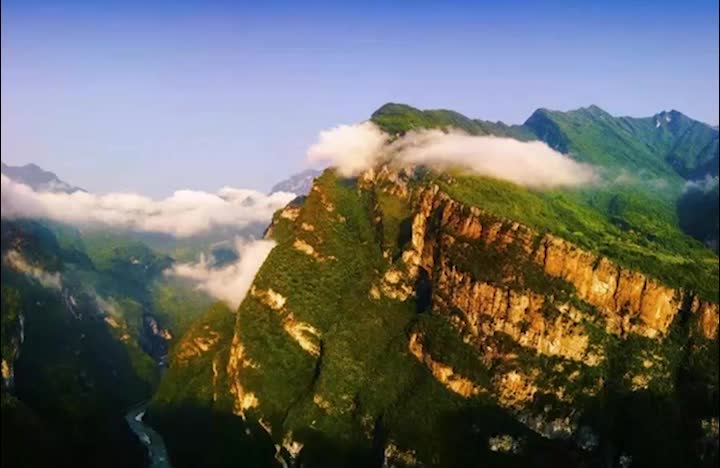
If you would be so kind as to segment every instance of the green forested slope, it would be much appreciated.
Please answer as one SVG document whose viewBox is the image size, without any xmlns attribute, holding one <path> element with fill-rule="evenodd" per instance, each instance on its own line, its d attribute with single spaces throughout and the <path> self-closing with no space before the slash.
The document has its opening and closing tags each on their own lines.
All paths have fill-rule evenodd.
<svg viewBox="0 0 720 468">
<path fill-rule="evenodd" d="M 73 228 L 39 221 L 2 219 L 2 262 L 3 466 L 25 466 L 21 460 L 37 458 L 37 466 L 72 462 L 75 466 L 139 466 L 146 457 L 145 449 L 128 429 L 123 418 L 128 408 L 150 397 L 159 378 L 158 337 L 149 337 L 145 318 L 151 313 L 162 326 L 179 335 L 211 302 L 205 295 L 162 275 L 162 270 L 170 264 L 170 258 L 153 252 L 138 242 L 105 234 L 83 235 Z M 36 444 L 40 450 L 29 453 L 28 449 Z"/>
</svg>

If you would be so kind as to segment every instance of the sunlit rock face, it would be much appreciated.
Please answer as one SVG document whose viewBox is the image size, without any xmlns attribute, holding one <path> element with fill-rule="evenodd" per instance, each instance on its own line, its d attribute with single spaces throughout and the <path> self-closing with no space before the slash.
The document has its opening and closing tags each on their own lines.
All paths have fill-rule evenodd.
<svg viewBox="0 0 720 468">
<path fill-rule="evenodd" d="M 597 308 L 607 318 L 609 331 L 613 333 L 634 333 L 651 338 L 666 334 L 686 295 L 684 291 L 672 289 L 640 273 L 620 267 L 605 257 L 600 257 L 551 234 L 540 235 L 528 227 L 506 220 L 489 220 L 480 209 L 459 204 L 433 186 L 419 194 L 417 213 L 413 221 L 412 248 L 408 250 L 406 259 L 412 264 L 424 264 L 427 270 L 435 255 L 433 248 L 444 243 L 451 243 L 457 238 L 479 242 L 486 247 L 501 251 L 516 246 L 542 268 L 546 275 L 564 279 L 574 287 L 578 298 Z M 711 339 L 717 337 L 718 305 L 702 301 L 692 297 L 692 311 L 703 316 L 698 327 L 704 336 Z M 436 222 L 432 227 L 435 231 L 428 231 L 430 217 Z M 425 239 L 431 239 L 427 248 Z M 443 267 L 440 275 L 447 274 Z"/>
</svg>

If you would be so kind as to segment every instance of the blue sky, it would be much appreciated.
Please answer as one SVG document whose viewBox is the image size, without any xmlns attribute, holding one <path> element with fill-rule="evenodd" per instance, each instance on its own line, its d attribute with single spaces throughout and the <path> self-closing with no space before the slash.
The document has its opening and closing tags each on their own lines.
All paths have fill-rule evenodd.
<svg viewBox="0 0 720 468">
<path fill-rule="evenodd" d="M 709 123 L 718 124 L 718 6 L 716 1 L 574 2 L 467 2 L 411 0 L 390 2 L 137 2 L 75 2 L 2 0 L 2 159 L 11 165 L 34 162 L 59 174 L 65 180 L 93 191 L 134 191 L 162 197 L 177 188 L 213 190 L 225 185 L 266 190 L 278 180 L 305 167 L 304 152 L 323 128 L 364 120 L 385 101 L 403 102 L 422 108 L 450 108 L 475 117 L 521 124 L 537 107 L 566 110 L 594 103 L 616 115 L 644 116 L 672 108 Z"/>
</svg>

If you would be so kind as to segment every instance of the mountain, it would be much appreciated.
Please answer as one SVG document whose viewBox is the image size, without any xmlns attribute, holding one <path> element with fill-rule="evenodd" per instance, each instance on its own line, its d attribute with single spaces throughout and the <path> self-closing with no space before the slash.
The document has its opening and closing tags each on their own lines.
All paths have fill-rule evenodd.
<svg viewBox="0 0 720 468">
<path fill-rule="evenodd" d="M 181 336 L 198 315 L 210 306 L 212 300 L 187 283 L 162 275 L 163 270 L 174 260 L 132 239 L 104 231 L 80 232 L 71 227 L 38 220 L 10 220 L 2 218 L 2 314 L 2 466 L 54 466 L 72 462 L 73 466 L 143 466 L 146 462 L 146 450 L 122 419 L 130 407 L 151 398 L 175 336 Z"/>
<path fill-rule="evenodd" d="M 37 191 L 42 191 L 72 193 L 78 191 L 85 191 L 82 189 L 71 185 L 61 180 L 53 173 L 45 170 L 34 164 L 27 164 L 23 166 L 9 166 L 2 162 L 2 174 L 17 182 L 27 185 Z"/>
<path fill-rule="evenodd" d="M 457 128 L 474 135 L 494 135 L 526 140 L 540 139 L 558 151 L 569 154 L 575 159 L 599 165 L 606 168 L 620 168 L 657 177 L 667 177 L 670 182 L 677 181 L 678 176 L 687 179 L 703 178 L 705 174 L 718 175 L 718 129 L 688 117 L 677 111 L 661 112 L 648 118 L 615 117 L 595 105 L 567 112 L 538 109 L 521 125 L 508 125 L 501 122 L 494 123 L 470 118 L 453 111 L 443 110 L 432 110 L 422 111 L 403 104 L 386 104 L 373 113 L 371 120 L 390 134 L 403 133 L 413 129 L 432 128 Z"/>
<path fill-rule="evenodd" d="M 461 130 L 473 135 L 491 135 L 512 137 L 521 140 L 530 140 L 538 138 L 529 128 L 517 125 L 508 125 L 501 122 L 494 122 L 472 119 L 454 111 L 444 110 L 429 110 L 421 111 L 405 104 L 388 103 L 381 107 L 372 114 L 371 120 L 391 135 L 402 133 L 415 129 L 442 128 L 453 128 Z"/>
<path fill-rule="evenodd" d="M 705 124 L 694 120 L 677 111 L 663 112 L 647 118 L 614 117 L 595 105 L 568 112 L 561 112 L 539 109 L 524 123 L 541 139 L 557 150 L 582 160 L 607 167 L 619 166 L 629 170 L 642 171 L 657 177 L 668 177 L 675 173 L 686 179 L 701 177 L 710 171 L 717 175 L 718 147 L 718 131 Z"/>
<path fill-rule="evenodd" d="M 685 182 L 701 180 L 707 176 L 717 177 L 719 164 L 718 135 L 717 129 L 688 117 L 677 111 L 661 112 L 648 118 L 615 117 L 595 105 L 567 112 L 538 109 L 521 125 L 507 125 L 501 122 L 493 123 L 471 119 L 453 111 L 441 110 L 422 111 L 403 104 L 385 104 L 372 115 L 372 121 L 390 134 L 403 133 L 413 129 L 434 128 L 458 128 L 474 135 L 491 135 L 526 140 L 539 139 L 558 151 L 569 155 L 574 159 L 599 166 L 619 179 L 634 179 L 638 188 L 667 207 L 666 216 L 686 218 L 689 213 L 683 207 L 699 202 L 698 210 L 710 213 L 709 217 L 682 222 L 681 226 L 694 226 L 685 232 L 712 246 L 718 245 L 718 217 L 712 210 L 712 198 L 700 200 L 685 192 Z"/>
<path fill-rule="evenodd" d="M 270 193 L 281 192 L 285 192 L 294 193 L 298 195 L 307 195 L 312 188 L 313 180 L 320 175 L 323 171 L 312 169 L 308 169 L 306 170 L 294 175 L 287 179 L 280 182 L 273 186 Z"/>
<path fill-rule="evenodd" d="M 456 171 L 443 172 L 384 163 L 348 180 L 327 169 L 306 196 L 277 213 L 265 235 L 277 242 L 236 313 L 213 307 L 180 339 L 147 413 L 150 423 L 162 433 L 175 467 L 252 465 L 257 466 L 509 466 L 713 466 L 718 462 L 718 256 L 682 231 L 675 207 L 685 182 L 663 151 L 679 140 L 669 134 L 650 145 L 642 125 L 611 116 L 594 107 L 568 113 L 537 111 L 524 126 L 486 125 L 450 111 L 422 111 L 391 103 L 373 114 L 372 120 L 393 135 L 419 128 L 460 128 L 478 135 L 514 134 L 541 139 L 581 160 L 621 173 L 650 174 L 667 180 L 667 186 L 640 183 L 542 191 Z M 688 168 L 701 166 L 703 154 L 682 158 Z M 212 431 L 187 431 L 187 424 Z"/>
</svg>

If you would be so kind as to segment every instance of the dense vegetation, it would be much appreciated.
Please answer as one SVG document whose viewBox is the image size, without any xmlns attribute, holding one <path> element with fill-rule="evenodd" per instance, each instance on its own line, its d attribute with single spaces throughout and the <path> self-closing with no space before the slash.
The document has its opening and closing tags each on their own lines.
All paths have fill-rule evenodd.
<svg viewBox="0 0 720 468">
<path fill-rule="evenodd" d="M 122 419 L 122 409 L 150 394 L 153 363 L 136 347 L 130 348 L 114 338 L 102 320 L 77 320 L 67 307 L 60 291 L 46 287 L 3 264 L 2 272 L 3 290 L 3 359 L 8 360 L 15 353 L 14 386 L 3 389 L 3 466 L 25 466 L 20 461 L 29 456 L 37 466 L 73 462 L 81 466 L 103 465 L 120 467 L 143 462 L 144 449 L 125 428 Z M 32 223 L 11 226 L 3 220 L 3 257 L 10 245 L 28 252 L 28 256 L 52 272 L 53 265 L 61 266 L 63 253 L 48 230 Z M 78 297 L 78 309 L 89 310 L 90 304 Z M 8 324 L 17 322 L 22 314 L 23 329 Z M 9 331 L 13 349 L 8 349 L 6 335 Z"/>
<path fill-rule="evenodd" d="M 2 219 L 2 359 L 14 365 L 14 381 L 3 383 L 3 466 L 46 466 L 71 462 L 77 466 L 140 466 L 146 456 L 145 450 L 122 419 L 128 408 L 150 398 L 159 379 L 158 365 L 144 347 L 144 317 L 151 313 L 164 326 L 179 334 L 211 303 L 206 296 L 160 274 L 172 259 L 155 253 L 139 242 L 105 233 L 82 234 L 70 227 L 45 222 Z M 18 253 L 33 270 L 25 273 L 7 259 L 10 252 Z M 32 449 L 34 445 L 47 451 Z"/>
<path fill-rule="evenodd" d="M 146 421 L 163 434 L 166 445 L 172 456 L 174 466 L 181 467 L 185 466 L 220 467 L 243 463 L 252 466 L 274 466 L 274 448 L 267 434 L 256 424 L 243 421 L 232 414 L 233 401 L 226 391 L 227 381 L 225 366 L 229 354 L 236 315 L 224 304 L 218 302 L 198 318 L 175 348 L 174 358 L 153 398 L 152 409 Z M 198 339 L 217 340 L 209 352 L 192 355 L 192 366 L 188 366 L 183 354 L 193 347 L 193 342 Z"/>
<path fill-rule="evenodd" d="M 501 333 L 486 336 L 480 345 L 458 331 L 456 311 L 434 304 L 420 308 L 420 297 L 402 302 L 382 297 L 375 300 L 367 293 L 407 245 L 413 206 L 376 185 L 363 189 L 327 170 L 304 200 L 297 220 L 276 214 L 270 233 L 278 243 L 257 275 L 253 286 L 261 291 L 272 289 L 286 299 L 282 310 L 274 310 L 250 294 L 235 313 L 216 307 L 184 339 L 192 340 L 214 329 L 224 335 L 218 346 L 167 373 L 149 411 L 172 449 L 173 463 L 180 467 L 209 463 L 227 467 L 244 459 L 240 450 L 228 447 L 233 436 L 246 448 L 245 432 L 265 444 L 256 431 L 260 422 L 271 431 L 273 442 L 281 446 L 288 436 L 303 447 L 296 462 L 306 466 L 381 466 L 388 444 L 412 451 L 404 455 L 431 466 L 548 466 L 597 466 L 628 452 L 639 466 L 712 466 L 696 458 L 701 419 L 716 415 L 717 351 L 713 344 L 690 333 L 687 318 L 678 319 L 670 337 L 659 341 L 635 336 L 622 338 L 607 334 L 600 313 L 576 298 L 574 289 L 563 281 L 547 277 L 518 252 L 498 251 L 478 243 L 457 243 L 455 249 L 444 253 L 456 267 L 477 279 L 519 291 L 534 291 L 559 302 L 570 301 L 593 317 L 581 323 L 594 345 L 607 351 L 607 359 L 598 367 L 534 352 Z M 547 230 L 617 258 L 641 251 L 660 269 L 662 255 L 683 257 L 672 249 L 693 253 L 709 264 L 676 261 L 675 267 L 702 279 L 718 269 L 715 255 L 675 229 L 668 240 L 653 240 L 655 247 L 648 247 L 611 221 L 611 212 L 621 219 L 634 208 L 639 213 L 632 232 L 651 229 L 646 222 L 664 223 L 643 211 L 644 200 L 595 211 L 582 194 L 532 192 L 506 183 L 462 175 L 440 176 L 430 174 L 410 184 L 438 183 L 456 199 L 483 207 L 492 216 L 519 220 L 542 231 Z M 492 388 L 493 379 L 510 371 L 539 372 L 537 383 L 542 389 L 526 413 L 561 417 L 582 413 L 581 424 L 600 439 L 599 446 L 582 450 L 577 439 L 549 439 L 528 428 L 490 392 L 466 399 L 448 390 L 429 373 L 427 367 L 408 352 L 408 338 L 416 332 L 423 336 L 423 347 L 432 357 L 483 388 Z M 259 406 L 245 410 L 245 419 L 231 415 L 226 369 L 214 362 L 226 363 L 234 335 L 252 366 L 242 368 L 237 377 L 246 391 L 256 394 Z M 193 407 L 198 421 L 217 421 L 227 430 L 200 440 L 178 424 Z M 315 331 L 304 336 L 318 348 L 314 356 L 285 330 L 289 315 L 295 323 L 310 324 Z M 523 447 L 516 455 L 492 451 L 487 440 L 498 435 L 510 436 Z M 633 391 L 628 375 L 648 373 L 652 381 L 647 390 Z M 258 465 L 271 463 L 270 454 L 255 449 L 250 457 Z M 315 256 L 294 247 L 298 239 L 314 247 Z M 643 360 L 656 355 L 662 364 L 647 371 Z M 570 401 L 559 401 L 550 390 L 563 387 Z M 561 314 L 550 301 L 545 315 Z M 488 360 L 483 350 L 492 348 L 495 358 Z M 220 369 L 219 378 L 209 373 L 212 366 Z M 612 205 L 611 201 L 596 200 L 597 206 Z M 682 280 L 667 268 L 667 278 Z M 587 393 L 600 382 L 601 392 Z M 209 450 L 198 450 L 198 442 Z"/>
</svg>

